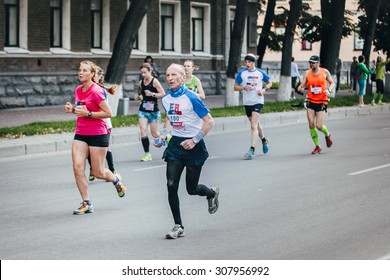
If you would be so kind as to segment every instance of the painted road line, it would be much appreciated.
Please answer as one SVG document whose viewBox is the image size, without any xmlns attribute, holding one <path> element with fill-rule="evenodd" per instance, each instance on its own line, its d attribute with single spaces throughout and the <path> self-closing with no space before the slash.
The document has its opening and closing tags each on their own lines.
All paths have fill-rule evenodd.
<svg viewBox="0 0 390 280">
<path fill-rule="evenodd" d="M 359 171 L 346 174 L 348 175 L 358 175 L 369 172 L 380 169 L 388 167 L 390 167 L 390 164 L 386 164 L 384 165 L 383 165 L 367 169 L 366 169 Z"/>
</svg>

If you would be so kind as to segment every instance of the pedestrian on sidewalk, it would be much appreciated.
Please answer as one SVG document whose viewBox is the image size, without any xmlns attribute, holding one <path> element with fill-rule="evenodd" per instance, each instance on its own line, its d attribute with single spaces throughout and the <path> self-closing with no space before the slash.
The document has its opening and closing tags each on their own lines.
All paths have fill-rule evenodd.
<svg viewBox="0 0 390 280">
<path fill-rule="evenodd" d="M 383 105 L 385 104 L 382 100 L 384 92 L 384 87 L 385 69 L 385 65 L 390 62 L 390 57 L 383 61 L 383 60 L 382 56 L 378 56 L 377 59 L 375 75 L 376 79 L 376 93 L 373 93 L 373 98 L 371 102 L 373 106 L 379 105 Z M 378 98 L 378 102 L 376 103 L 377 98 Z"/>
<path fill-rule="evenodd" d="M 315 148 L 312 152 L 312 154 L 318 154 L 322 152 L 319 142 L 318 135 L 316 129 L 324 133 L 327 147 L 330 148 L 333 143 L 331 138 L 331 134 L 325 125 L 323 124 L 328 102 L 332 91 L 335 85 L 331 75 L 327 69 L 320 67 L 320 57 L 315 55 L 309 58 L 310 69 L 305 72 L 302 82 L 298 89 L 301 92 L 305 90 L 306 86 L 308 87 L 307 98 L 307 116 L 311 137 L 315 145 Z M 327 81 L 329 85 L 327 87 Z"/>
<path fill-rule="evenodd" d="M 336 92 L 338 92 L 340 88 L 340 80 L 342 68 L 342 62 L 340 58 L 337 58 L 335 64 L 336 80 Z"/>
<path fill-rule="evenodd" d="M 106 156 L 109 144 L 110 133 L 104 120 L 106 118 L 110 118 L 112 114 L 111 109 L 100 86 L 93 82 L 93 79 L 96 74 L 96 65 L 89 61 L 81 61 L 78 72 L 78 79 L 82 84 L 77 87 L 75 91 L 75 107 L 69 101 L 65 104 L 64 109 L 66 113 L 73 113 L 77 116 L 76 123 L 76 129 L 74 139 L 72 146 L 72 153 L 73 169 L 76 183 L 82 199 L 81 206 L 72 213 L 78 215 L 94 212 L 92 204 L 89 197 L 88 188 L 88 181 L 85 172 L 87 158 L 90 154 L 93 174 L 96 178 L 105 180 L 113 183 L 120 198 L 124 196 L 126 189 L 120 178 L 116 176 L 108 169 L 104 168 L 104 160 Z"/>
<path fill-rule="evenodd" d="M 358 72 L 357 63 L 358 63 L 356 55 L 355 57 L 354 55 L 353 60 L 350 66 L 350 91 L 355 92 L 356 90 L 358 78 Z"/>
<path fill-rule="evenodd" d="M 161 100 L 167 116 L 163 129 L 159 138 L 159 143 L 166 138 L 169 132 L 172 136 L 164 152 L 163 157 L 167 165 L 166 173 L 168 196 L 168 200 L 175 224 L 172 230 L 166 234 L 166 238 L 171 239 L 185 236 L 184 228 L 181 217 L 178 192 L 179 184 L 182 172 L 186 169 L 186 187 L 188 195 L 206 196 L 208 203 L 208 210 L 210 214 L 215 213 L 219 206 L 218 196 L 219 194 L 219 187 L 214 187 L 210 188 L 203 184 L 199 184 L 199 180 L 202 168 L 209 155 L 203 138 L 213 127 L 214 121 L 203 101 L 194 92 L 189 90 L 185 85 L 185 71 L 183 66 L 178 64 L 171 64 L 166 71 L 166 79 L 169 87 L 169 91 Z M 161 147 L 161 144 L 155 144 L 156 147 Z"/>
<path fill-rule="evenodd" d="M 149 63 L 153 70 L 155 76 L 157 79 L 160 75 L 160 74 L 156 65 L 152 57 L 153 56 L 147 55 L 144 60 L 145 63 Z"/>
<path fill-rule="evenodd" d="M 142 78 L 139 82 L 138 87 L 138 91 L 135 95 L 133 99 L 141 101 L 138 114 L 138 119 L 141 137 L 141 141 L 144 151 L 144 155 L 140 160 L 144 162 L 152 160 L 152 156 L 150 152 L 150 142 L 148 136 L 148 125 L 150 126 L 150 130 L 153 137 L 155 138 L 159 137 L 158 125 L 161 118 L 161 114 L 158 105 L 158 98 L 164 97 L 165 92 L 160 83 L 155 76 L 153 69 L 149 63 L 143 63 L 140 69 L 140 73 Z"/>
<path fill-rule="evenodd" d="M 116 86 L 111 86 L 109 87 L 104 84 L 104 73 L 102 68 L 96 65 L 96 72 L 97 70 L 95 77 L 94 76 L 93 81 L 101 87 L 103 91 L 104 95 L 107 101 L 108 100 L 108 93 L 112 95 L 114 95 L 116 90 Z M 111 149 L 111 140 L 106 155 L 106 161 L 109 169 L 114 175 L 119 177 L 121 180 L 121 175 L 115 170 L 112 150 Z M 90 166 L 89 181 L 93 181 L 95 178 L 92 171 L 91 162 L 90 156 L 88 156 L 88 162 Z M 112 125 L 111 118 L 105 118 L 104 120 L 111 135 Z"/>
<path fill-rule="evenodd" d="M 251 159 L 255 157 L 255 148 L 258 138 L 258 137 L 262 140 L 263 152 L 265 155 L 269 149 L 268 147 L 269 141 L 264 135 L 264 133 L 260 123 L 260 116 L 264 103 L 264 93 L 271 88 L 272 84 L 269 76 L 262 70 L 255 66 L 256 57 L 252 54 L 247 54 L 244 59 L 245 66 L 247 66 L 239 71 L 235 80 L 234 89 L 236 91 L 241 91 L 243 95 L 243 103 L 246 113 L 251 125 L 251 145 L 249 150 L 244 156 L 245 159 Z M 264 87 L 262 82 L 266 83 Z"/>
<path fill-rule="evenodd" d="M 299 72 L 297 63 L 294 62 L 295 60 L 293 56 L 291 59 L 291 89 L 292 87 L 291 93 L 290 100 L 292 100 L 296 99 L 295 94 L 296 93 L 298 93 L 297 88 L 297 82 L 300 78 L 300 74 Z"/>
<path fill-rule="evenodd" d="M 199 70 L 199 67 L 194 65 L 192 60 L 187 60 L 184 62 L 185 76 L 185 84 L 189 90 L 191 90 L 198 94 L 201 99 L 204 101 L 206 97 L 200 79 L 194 75 L 193 76 L 193 71 L 195 70 Z"/>
<path fill-rule="evenodd" d="M 363 54 L 358 57 L 358 61 L 359 61 L 357 65 L 358 69 L 358 83 L 359 87 L 358 96 L 358 106 L 359 108 L 363 108 L 367 107 L 364 103 L 364 97 L 366 90 L 367 80 L 369 75 L 375 71 L 375 69 L 368 69 L 364 62 L 365 62 L 365 58 Z"/>
</svg>

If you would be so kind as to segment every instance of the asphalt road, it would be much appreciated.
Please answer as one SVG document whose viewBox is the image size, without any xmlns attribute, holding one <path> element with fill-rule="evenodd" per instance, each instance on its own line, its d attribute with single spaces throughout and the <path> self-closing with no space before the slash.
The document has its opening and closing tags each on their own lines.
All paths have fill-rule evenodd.
<svg viewBox="0 0 390 280">
<path fill-rule="evenodd" d="M 292 124 L 267 127 L 265 131 L 270 140 L 270 153 L 263 155 L 258 144 L 258 156 L 250 161 L 244 160 L 243 155 L 249 147 L 249 128 L 234 132 L 212 133 L 205 138 L 211 156 L 204 167 L 201 178 L 202 183 L 221 186 L 220 208 L 215 215 L 208 214 L 206 199 L 186 195 L 183 179 L 180 190 L 182 217 L 187 236 L 176 240 L 165 240 L 165 233 L 174 226 L 168 204 L 165 183 L 165 164 L 160 158 L 162 151 L 152 148 L 153 161 L 145 163 L 139 161 L 143 151 L 140 143 L 115 145 L 113 149 L 117 169 L 121 173 L 128 190 L 125 198 L 119 198 L 111 183 L 97 181 L 90 184 L 90 195 L 95 207 L 95 214 L 75 216 L 71 214 L 81 201 L 74 182 L 69 151 L 0 159 L 0 174 L 2 181 L 0 189 L 0 260 L 102 259 L 157 260 L 168 259 L 291 260 L 373 260 L 390 258 L 390 174 L 390 126 L 389 113 L 326 121 L 326 125 L 333 132 L 334 146 L 328 150 L 321 135 L 324 154 L 310 155 L 313 147 L 306 124 Z"/>
</svg>

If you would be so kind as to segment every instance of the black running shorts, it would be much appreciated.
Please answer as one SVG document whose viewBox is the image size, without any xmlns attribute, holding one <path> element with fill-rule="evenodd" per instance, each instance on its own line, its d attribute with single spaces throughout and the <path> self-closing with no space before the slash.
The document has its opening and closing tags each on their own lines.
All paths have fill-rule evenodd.
<svg viewBox="0 0 390 280">
<path fill-rule="evenodd" d="M 87 143 L 88 146 L 99 147 L 108 147 L 109 145 L 110 134 L 102 135 L 83 135 L 75 134 L 74 140 L 78 140 Z"/>
</svg>

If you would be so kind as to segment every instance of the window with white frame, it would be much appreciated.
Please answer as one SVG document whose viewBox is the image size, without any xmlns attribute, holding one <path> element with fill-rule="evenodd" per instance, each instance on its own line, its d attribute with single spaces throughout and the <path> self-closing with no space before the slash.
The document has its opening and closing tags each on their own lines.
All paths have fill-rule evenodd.
<svg viewBox="0 0 390 280">
<path fill-rule="evenodd" d="M 94 48 L 102 48 L 102 18 L 103 20 L 102 11 L 102 0 L 91 0 L 91 47 Z"/>
<path fill-rule="evenodd" d="M 5 42 L 4 42 L 6 47 L 19 47 L 19 0 L 5 0 L 4 2 L 5 30 Z"/>
<path fill-rule="evenodd" d="M 194 7 L 194 5 L 191 9 L 192 31 L 192 50 L 195 51 L 204 51 L 204 8 L 202 7 Z"/>
<path fill-rule="evenodd" d="M 50 46 L 53 47 L 62 47 L 62 0 L 50 0 Z"/>
<path fill-rule="evenodd" d="M 175 51 L 174 50 L 174 5 L 172 4 L 161 4 L 161 50 Z"/>
</svg>

